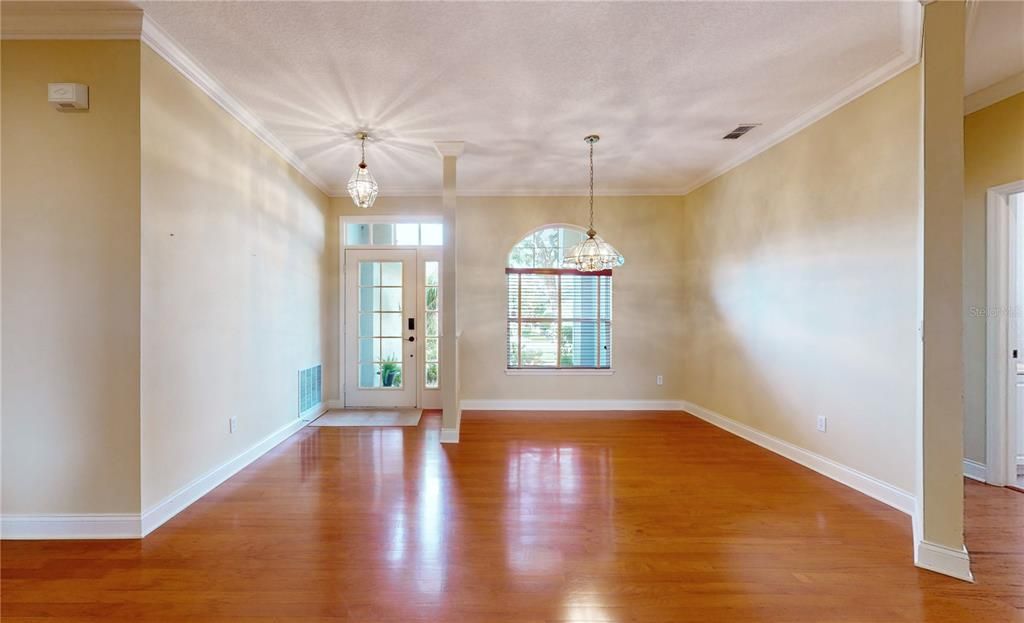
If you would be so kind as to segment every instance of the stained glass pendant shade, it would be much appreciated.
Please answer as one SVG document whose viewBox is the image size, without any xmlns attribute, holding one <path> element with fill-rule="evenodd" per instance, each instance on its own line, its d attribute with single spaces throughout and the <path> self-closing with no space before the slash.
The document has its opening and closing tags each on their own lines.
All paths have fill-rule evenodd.
<svg viewBox="0 0 1024 623">
<path fill-rule="evenodd" d="M 378 185 L 369 170 L 365 161 L 365 142 L 368 136 L 365 132 L 359 132 L 356 136 L 361 142 L 361 160 L 347 185 L 347 190 L 356 206 L 363 208 L 371 208 L 378 194 Z"/>
<path fill-rule="evenodd" d="M 593 160 L 594 144 L 600 140 L 598 135 L 589 135 L 585 139 L 589 146 L 590 179 L 589 192 L 589 209 L 590 219 L 587 233 L 588 237 L 568 250 L 563 260 L 563 265 L 567 268 L 571 268 L 583 272 L 597 272 L 615 268 L 624 265 L 624 258 L 614 247 L 598 236 L 594 226 L 594 192 L 593 187 L 594 171 Z"/>
</svg>

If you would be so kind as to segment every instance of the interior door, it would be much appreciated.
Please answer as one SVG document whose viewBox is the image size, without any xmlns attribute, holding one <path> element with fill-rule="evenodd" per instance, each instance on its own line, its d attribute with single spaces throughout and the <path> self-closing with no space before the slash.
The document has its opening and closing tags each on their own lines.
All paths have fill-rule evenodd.
<svg viewBox="0 0 1024 623">
<path fill-rule="evenodd" d="M 346 250 L 345 273 L 346 294 L 345 301 L 345 368 L 346 372 L 345 403 L 346 407 L 416 407 L 419 367 L 417 363 L 417 256 L 415 250 Z"/>
</svg>

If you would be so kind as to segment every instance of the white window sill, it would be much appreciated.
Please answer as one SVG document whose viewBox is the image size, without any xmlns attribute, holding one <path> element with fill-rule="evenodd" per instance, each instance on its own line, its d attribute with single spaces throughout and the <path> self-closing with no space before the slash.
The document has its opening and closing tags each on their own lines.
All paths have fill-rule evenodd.
<svg viewBox="0 0 1024 623">
<path fill-rule="evenodd" d="M 614 369 L 511 369 L 505 368 L 505 374 L 512 376 L 609 376 L 614 374 Z"/>
</svg>

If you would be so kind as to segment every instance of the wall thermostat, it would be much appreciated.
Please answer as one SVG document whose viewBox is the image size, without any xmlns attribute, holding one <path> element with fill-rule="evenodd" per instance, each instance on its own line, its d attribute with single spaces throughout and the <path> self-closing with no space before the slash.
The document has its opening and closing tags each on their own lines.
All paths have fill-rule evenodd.
<svg viewBox="0 0 1024 623">
<path fill-rule="evenodd" d="M 48 83 L 48 102 L 58 110 L 85 110 L 89 108 L 88 95 L 88 85 L 73 83 Z"/>
</svg>

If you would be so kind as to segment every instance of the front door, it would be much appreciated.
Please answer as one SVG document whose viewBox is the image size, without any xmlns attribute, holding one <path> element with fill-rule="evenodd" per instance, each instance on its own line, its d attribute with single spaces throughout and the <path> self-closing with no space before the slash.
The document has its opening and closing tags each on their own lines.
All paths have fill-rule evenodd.
<svg viewBox="0 0 1024 623">
<path fill-rule="evenodd" d="M 417 255 L 415 250 L 360 250 L 348 249 L 345 257 L 346 309 L 345 335 L 346 356 L 345 407 L 416 407 L 419 366 L 416 359 L 417 313 Z"/>
</svg>

